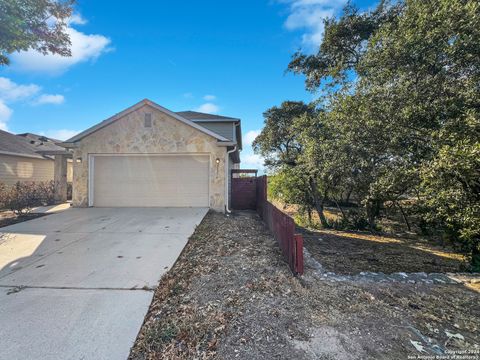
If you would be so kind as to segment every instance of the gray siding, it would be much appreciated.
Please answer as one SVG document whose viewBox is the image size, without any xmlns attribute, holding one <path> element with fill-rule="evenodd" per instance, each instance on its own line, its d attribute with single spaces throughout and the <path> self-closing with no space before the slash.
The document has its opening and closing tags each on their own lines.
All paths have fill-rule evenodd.
<svg viewBox="0 0 480 360">
<path fill-rule="evenodd" d="M 202 126 L 226 138 L 230 140 L 234 140 L 236 141 L 234 134 L 234 123 L 232 122 L 197 122 L 197 124 Z"/>
<path fill-rule="evenodd" d="M 231 171 L 233 167 L 233 162 L 230 156 L 228 158 L 228 205 L 231 210 L 231 206 L 232 186 L 232 180 Z"/>
</svg>

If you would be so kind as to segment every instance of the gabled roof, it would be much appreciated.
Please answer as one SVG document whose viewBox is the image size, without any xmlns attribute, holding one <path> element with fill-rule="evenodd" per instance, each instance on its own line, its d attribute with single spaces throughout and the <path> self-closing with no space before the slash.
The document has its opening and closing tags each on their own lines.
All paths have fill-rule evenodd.
<svg viewBox="0 0 480 360">
<path fill-rule="evenodd" d="M 97 131 L 109 125 L 117 120 L 142 107 L 146 105 L 150 106 L 180 121 L 185 124 L 194 128 L 202 132 L 215 138 L 221 142 L 228 142 L 231 141 L 205 128 L 182 116 L 163 107 L 148 99 L 144 99 L 136 104 L 109 118 L 103 121 L 98 124 L 93 126 L 77 135 L 65 141 L 64 145 L 68 146 L 70 144 L 76 142 Z"/>
<path fill-rule="evenodd" d="M 64 148 L 56 145 L 55 144 L 54 140 L 38 135 L 33 134 L 28 138 L 23 134 L 19 135 L 15 135 L 5 131 L 0 130 L 0 153 L 5 154 L 41 158 L 45 158 L 38 153 L 39 151 L 48 150 L 52 151 L 59 150 L 64 150 Z M 35 135 L 36 139 L 31 136 Z"/>
<path fill-rule="evenodd" d="M 241 128 L 240 119 L 238 118 L 229 117 L 221 115 L 217 115 L 199 112 L 193 111 L 182 111 L 176 113 L 194 122 L 198 122 L 200 124 L 207 122 L 231 122 L 236 123 L 236 135 L 237 139 L 235 140 L 240 150 L 242 149 L 242 143 Z"/>
<path fill-rule="evenodd" d="M 217 115 L 205 113 L 193 111 L 180 111 L 182 112 L 177 112 L 177 114 L 187 119 L 194 121 L 198 120 L 209 121 L 226 121 L 226 122 L 230 121 L 235 122 L 240 121 L 240 119 L 219 115 Z"/>
</svg>

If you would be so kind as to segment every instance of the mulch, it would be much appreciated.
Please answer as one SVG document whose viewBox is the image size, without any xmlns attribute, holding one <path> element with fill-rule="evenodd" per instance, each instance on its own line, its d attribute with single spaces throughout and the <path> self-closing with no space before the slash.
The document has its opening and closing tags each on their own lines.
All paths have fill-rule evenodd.
<svg viewBox="0 0 480 360">
<path fill-rule="evenodd" d="M 14 212 L 8 211 L 2 211 L 4 212 L 0 212 L 0 228 L 4 227 L 25 221 L 31 220 L 48 215 L 50 214 L 48 214 L 30 213 L 18 216 L 13 213 Z"/>
</svg>

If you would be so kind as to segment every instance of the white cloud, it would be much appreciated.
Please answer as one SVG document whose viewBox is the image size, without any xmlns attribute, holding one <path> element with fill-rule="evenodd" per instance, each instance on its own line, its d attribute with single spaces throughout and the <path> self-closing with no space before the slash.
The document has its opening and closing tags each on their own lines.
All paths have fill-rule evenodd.
<svg viewBox="0 0 480 360">
<path fill-rule="evenodd" d="M 206 95 L 202 98 L 206 101 L 214 101 L 216 98 L 216 96 L 214 95 Z"/>
<path fill-rule="evenodd" d="M 8 129 L 8 125 L 7 123 L 12 115 L 13 111 L 6 103 L 13 102 L 23 100 L 29 98 L 38 93 L 41 89 L 40 87 L 34 84 L 24 85 L 20 85 L 14 82 L 9 79 L 4 77 L 0 77 L 0 129 L 7 131 Z"/>
<path fill-rule="evenodd" d="M 7 122 L 11 116 L 13 112 L 12 108 L 11 110 L 0 98 L 0 130 L 2 130 L 7 131 L 8 129 Z"/>
<path fill-rule="evenodd" d="M 50 130 L 43 132 L 39 133 L 42 135 L 51 138 L 64 141 L 78 134 L 80 131 L 65 129 L 62 129 L 58 130 Z"/>
<path fill-rule="evenodd" d="M 30 72 L 43 72 L 51 74 L 59 74 L 65 71 L 70 67 L 79 63 L 94 60 L 104 53 L 110 50 L 109 45 L 111 43 L 110 39 L 102 35 L 94 34 L 85 34 L 71 27 L 72 24 L 83 24 L 86 22 L 81 16 L 77 14 L 70 19 L 66 31 L 70 37 L 71 45 L 71 50 L 72 56 L 68 57 L 64 57 L 56 54 L 51 54 L 45 55 L 33 50 L 24 51 L 13 54 L 11 58 L 12 62 L 11 69 Z"/>
<path fill-rule="evenodd" d="M 258 169 L 263 171 L 264 164 L 264 160 L 260 155 L 256 154 L 243 154 L 242 152 L 241 157 L 241 167 L 244 168 L 249 168 Z"/>
<path fill-rule="evenodd" d="M 285 27 L 289 30 L 306 30 L 302 37 L 302 42 L 305 47 L 310 50 L 317 50 L 322 40 L 324 32 L 324 20 L 337 14 L 347 2 L 347 0 L 281 0 L 281 2 L 290 4 L 290 14 L 285 22 Z"/>
<path fill-rule="evenodd" d="M 68 24 L 72 24 L 83 25 L 87 23 L 87 20 L 83 18 L 80 14 L 76 13 L 78 14 L 73 14 L 67 22 Z"/>
<path fill-rule="evenodd" d="M 256 137 L 261 133 L 261 130 L 249 130 L 243 137 L 243 145 L 246 146 L 251 146 Z"/>
<path fill-rule="evenodd" d="M 213 114 L 218 113 L 218 112 L 220 109 L 218 105 L 211 103 L 208 102 L 201 105 L 201 106 L 196 109 L 195 110 L 195 111 Z"/>
<path fill-rule="evenodd" d="M 4 77 L 0 77 L 0 99 L 7 101 L 15 101 L 24 99 L 32 96 L 39 92 L 41 88 L 35 84 L 23 85 L 19 85 L 9 79 Z"/>
<path fill-rule="evenodd" d="M 38 98 L 34 100 L 33 104 L 35 105 L 50 104 L 54 104 L 56 105 L 64 103 L 65 99 L 63 95 L 57 94 L 43 94 L 38 97 Z"/>
<path fill-rule="evenodd" d="M 7 122 L 10 118 L 13 112 L 13 111 L 8 105 L 14 102 L 26 102 L 31 105 L 50 104 L 62 104 L 65 100 L 64 96 L 59 94 L 40 94 L 42 88 L 35 84 L 21 85 L 14 82 L 8 78 L 0 77 L 0 129 L 5 130 L 8 128 Z M 34 100 L 31 99 L 36 96 Z"/>
</svg>

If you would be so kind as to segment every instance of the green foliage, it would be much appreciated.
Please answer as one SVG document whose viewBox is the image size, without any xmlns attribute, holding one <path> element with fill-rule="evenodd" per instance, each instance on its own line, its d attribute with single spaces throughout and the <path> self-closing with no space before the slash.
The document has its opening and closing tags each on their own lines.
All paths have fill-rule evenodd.
<svg viewBox="0 0 480 360">
<path fill-rule="evenodd" d="M 9 60 L 8 55 L 15 52 L 33 49 L 44 54 L 50 53 L 65 56 L 71 56 L 70 46 L 71 44 L 70 39 L 66 31 L 67 21 L 72 13 L 74 1 L 72 0 L 61 1 L 51 0 L 1 0 L 0 5 L 0 65 L 9 65 Z"/>
<path fill-rule="evenodd" d="M 291 72 L 306 75 L 306 87 L 310 90 L 315 90 L 323 83 L 334 85 L 347 82 L 350 71 L 356 71 L 360 60 L 366 51 L 366 42 L 379 27 L 396 19 L 403 6 L 402 2 L 397 2 L 394 6 L 388 1 L 382 0 L 376 9 L 371 12 L 361 12 L 350 4 L 346 6 L 340 19 L 331 18 L 325 20 L 325 29 L 323 39 L 317 54 L 308 56 L 297 51 L 288 67 Z"/>
<path fill-rule="evenodd" d="M 480 2 L 471 0 L 404 0 L 391 3 L 384 1 L 374 10 L 362 14 L 349 4 L 340 19 L 330 19 L 325 22 L 325 34 L 317 55 L 295 54 L 288 68 L 293 72 L 306 75 L 306 87 L 313 91 L 321 87 L 328 94 L 320 102 L 324 107 L 310 112 L 290 114 L 282 129 L 283 133 L 293 134 L 296 151 L 292 161 L 279 162 L 290 166 L 295 174 L 300 174 L 308 181 L 296 182 L 290 177 L 279 176 L 281 195 L 293 202 L 313 199 L 314 208 L 321 211 L 326 200 L 335 203 L 344 216 L 338 223 L 342 226 L 362 227 L 367 217 L 370 228 L 374 229 L 381 210 L 387 202 L 400 210 L 409 228 L 408 214 L 400 204 L 405 198 L 416 205 L 409 210 L 421 218 L 421 227 L 426 231 L 440 229 L 471 256 L 473 267 L 480 264 L 480 49 Z M 360 212 L 350 213 L 339 206 L 340 200 L 349 198 L 351 193 L 360 207 Z M 263 155 L 279 156 L 259 138 L 256 145 Z M 271 119 L 266 122 L 266 132 L 277 133 Z M 299 196 L 302 185 L 306 196 Z M 295 190 L 287 191 L 288 186 L 296 186 Z"/>
<path fill-rule="evenodd" d="M 308 105 L 302 102 L 290 101 L 285 101 L 278 107 L 273 107 L 264 112 L 265 126 L 260 134 L 254 141 L 252 145 L 255 151 L 265 157 L 267 166 L 274 168 L 285 165 L 294 166 L 298 155 L 302 150 L 301 146 L 297 140 L 297 133 L 294 124 L 295 119 L 300 116 L 306 114 L 314 114 L 316 111 L 314 105 Z"/>
<path fill-rule="evenodd" d="M 422 171 L 423 188 L 425 192 L 424 203 L 429 210 L 426 217 L 430 221 L 436 221 L 443 225 L 449 238 L 455 240 L 460 239 L 459 244 L 465 252 L 470 253 L 472 264 L 476 271 L 480 271 L 480 142 L 473 143 L 463 140 L 451 146 L 446 145 L 440 149 L 438 156 L 426 165 Z"/>
<path fill-rule="evenodd" d="M 287 204 L 296 204 L 300 206 L 300 213 L 310 213 L 314 207 L 313 199 L 308 191 L 304 190 L 309 188 L 308 182 L 308 178 L 305 173 L 303 173 L 294 168 L 284 167 L 273 176 L 270 175 L 268 185 L 269 197 L 280 201 Z"/>
<path fill-rule="evenodd" d="M 176 325 L 169 322 L 162 325 L 158 327 L 149 327 L 147 330 L 145 335 L 148 343 L 154 344 L 158 347 L 164 346 L 169 343 L 177 337 L 179 333 L 179 329 Z"/>
</svg>

